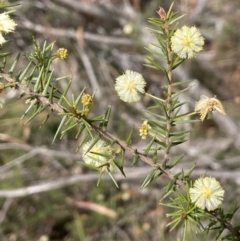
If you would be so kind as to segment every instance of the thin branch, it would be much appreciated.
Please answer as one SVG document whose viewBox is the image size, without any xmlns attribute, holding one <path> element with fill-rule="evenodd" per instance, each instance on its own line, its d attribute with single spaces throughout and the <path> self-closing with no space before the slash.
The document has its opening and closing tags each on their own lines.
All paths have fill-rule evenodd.
<svg viewBox="0 0 240 241">
<path fill-rule="evenodd" d="M 2 210 L 0 212 L 0 223 L 1 225 L 4 221 L 7 213 L 13 201 L 13 199 L 11 198 L 7 198 L 3 205 Z"/>
<path fill-rule="evenodd" d="M 29 21 L 25 20 L 24 19 L 19 27 L 20 28 L 29 30 L 46 35 L 47 34 L 52 35 L 56 37 L 65 37 L 75 39 L 76 37 L 76 31 L 74 30 L 67 29 L 63 29 L 48 27 L 43 26 L 39 24 L 35 24 Z M 91 41 L 104 44 L 123 45 L 133 45 L 134 41 L 128 38 L 118 37 L 117 37 L 95 34 L 84 31 L 83 36 L 84 40 L 89 41 Z"/>
<path fill-rule="evenodd" d="M 108 9 L 102 5 L 95 3 L 86 2 L 82 1 L 66 0 L 53 0 L 59 4 L 62 4 L 68 7 L 69 8 L 74 9 L 74 11 L 78 11 L 89 16 L 91 16 L 107 20 L 108 22 L 110 18 L 112 22 L 117 22 L 119 23 L 124 21 L 124 17 L 119 14 L 113 14 L 113 12 L 112 11 L 108 11 Z M 119 11 L 118 11 L 119 13 L 121 12 Z"/>
<path fill-rule="evenodd" d="M 4 165 L 0 167 L 0 173 L 1 173 L 5 172 L 14 167 L 23 163 L 24 162 L 37 155 L 37 152 L 34 150 L 31 151 L 17 158 L 12 161 L 7 163 Z"/>
<path fill-rule="evenodd" d="M 213 212 L 209 212 L 211 215 L 215 217 L 222 226 L 230 231 L 235 237 L 236 238 L 238 239 L 236 240 L 240 240 L 240 230 L 235 229 L 226 219 L 226 218 L 221 216 L 214 211 Z"/>
<path fill-rule="evenodd" d="M 12 168 L 13 168 L 17 165 L 19 165 L 33 157 L 37 155 L 39 155 L 58 158 L 66 158 L 69 160 L 75 161 L 79 160 L 79 155 L 64 151 L 56 150 L 51 150 L 44 148 L 42 148 L 38 147 L 38 148 L 28 145 L 13 143 L 4 143 L 0 144 L 0 150 L 7 150 L 18 149 L 23 150 L 29 152 L 1 166 L 0 167 L 1 180 L 6 173 L 8 171 Z M 8 175 L 5 176 L 8 177 Z"/>
<path fill-rule="evenodd" d="M 82 37 L 83 37 L 83 33 L 82 29 L 79 29 L 76 33 L 76 39 L 78 44 L 75 48 L 79 55 L 85 68 L 90 82 L 93 90 L 97 91 L 96 92 L 96 96 L 99 100 L 101 96 L 101 92 L 96 90 L 99 90 L 100 88 L 97 78 L 95 74 L 93 66 L 89 57 L 85 51 L 83 45 L 84 47 L 84 43 Z"/>
<path fill-rule="evenodd" d="M 81 182 L 88 182 L 93 180 L 97 180 L 99 177 L 99 173 L 90 173 L 92 174 L 81 175 L 83 174 L 77 175 L 73 175 L 61 178 L 55 179 L 55 180 L 42 183 L 35 185 L 30 186 L 11 190 L 0 190 L 0 197 L 15 198 L 19 197 L 23 197 L 38 193 L 45 192 L 56 189 L 75 184 Z M 141 172 L 146 172 L 146 168 L 144 168 L 134 173 L 133 171 L 128 168 L 126 171 L 127 174 L 129 174 L 128 179 L 131 180 L 135 180 L 140 176 L 142 176 Z M 122 174 L 118 173 L 114 176 L 117 180 L 125 180 L 125 178 Z M 101 178 L 103 180 L 108 180 L 110 179 L 109 175 L 105 174 L 103 174 Z"/>
<path fill-rule="evenodd" d="M 50 181 L 43 180 L 42 183 L 26 187 L 8 190 L 0 190 L 0 197 L 11 198 L 25 197 L 31 195 L 38 193 L 46 192 L 68 186 L 80 183 L 99 180 L 99 173 L 87 173 L 89 174 L 72 175 L 55 179 Z M 130 179 L 135 181 L 140 179 L 140 181 L 144 177 L 150 172 L 151 168 L 149 167 L 139 167 L 135 168 L 133 167 L 129 167 L 124 169 L 124 171 L 129 181 Z M 209 171 L 208 174 L 213 176 L 220 177 L 227 180 L 232 178 L 236 176 L 240 176 L 240 172 L 235 171 L 229 172 Z M 193 172 L 193 177 L 206 174 L 206 169 L 200 169 Z M 126 180 L 124 176 L 120 173 L 115 173 L 114 177 L 117 181 L 121 181 Z M 101 180 L 111 180 L 110 176 L 105 173 L 102 175 Z M 181 171 L 181 168 L 175 168 L 176 171 Z"/>
</svg>

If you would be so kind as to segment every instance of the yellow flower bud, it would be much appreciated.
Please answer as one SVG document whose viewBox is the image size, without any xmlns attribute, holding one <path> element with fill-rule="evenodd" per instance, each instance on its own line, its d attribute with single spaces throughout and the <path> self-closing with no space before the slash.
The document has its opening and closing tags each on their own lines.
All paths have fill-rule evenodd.
<svg viewBox="0 0 240 241">
<path fill-rule="evenodd" d="M 67 49 L 63 48 L 59 48 L 57 51 L 57 57 L 61 59 L 63 59 L 67 58 L 68 53 Z"/>
</svg>

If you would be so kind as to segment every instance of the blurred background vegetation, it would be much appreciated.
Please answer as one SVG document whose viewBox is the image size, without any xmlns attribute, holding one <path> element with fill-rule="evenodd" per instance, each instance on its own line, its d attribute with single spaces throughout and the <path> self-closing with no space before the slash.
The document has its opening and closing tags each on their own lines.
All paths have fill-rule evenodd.
<svg viewBox="0 0 240 241">
<path fill-rule="evenodd" d="M 83 165 L 80 152 L 75 152 L 79 140 L 74 140 L 74 133 L 70 133 L 61 140 L 57 139 L 52 145 L 52 141 L 61 119 L 56 114 L 41 128 L 39 128 L 45 116 L 41 114 L 29 123 L 25 124 L 26 119 L 19 121 L 27 106 L 24 100 L 17 100 L 20 93 L 13 89 L 0 94 L 0 99 L 4 104 L 0 112 L 1 121 L 0 126 L 0 240 L 5 241 L 25 240 L 102 241 L 122 240 L 127 241 L 176 241 L 180 235 L 180 230 L 169 231 L 166 225 L 169 221 L 164 214 L 168 211 L 159 205 L 159 201 L 164 194 L 163 188 L 167 181 L 163 178 L 153 182 L 147 188 L 141 189 L 141 184 L 151 168 L 140 162 L 131 168 L 131 158 L 125 160 L 127 180 L 117 172 L 115 176 L 121 188 L 117 189 L 107 176 L 103 176 L 100 186 L 96 187 L 98 173 L 87 168 Z M 56 60 L 53 67 L 57 76 L 68 75 L 73 82 L 70 93 L 77 95 L 85 86 L 90 94 L 97 91 L 93 109 L 95 114 L 103 113 L 110 103 L 113 107 L 111 122 L 108 127 L 108 131 L 124 139 L 132 127 L 136 128 L 132 144 L 141 150 L 145 143 L 138 137 L 138 128 L 141 122 L 142 112 L 149 104 L 149 98 L 144 97 L 142 103 L 132 104 L 121 103 L 114 90 L 114 82 L 116 77 L 128 69 L 142 73 L 148 84 L 148 92 L 161 96 L 161 86 L 167 82 L 162 74 L 143 66 L 146 53 L 144 47 L 155 41 L 147 29 L 149 25 L 147 21 L 148 17 L 156 17 L 159 6 L 167 10 L 172 1 L 165 0 L 24 0 L 16 8 L 17 31 L 7 37 L 13 40 L 6 47 L 15 53 L 9 60 L 9 66 L 19 52 L 23 53 L 18 68 L 23 68 L 28 64 L 23 52 L 31 52 L 33 48 L 32 35 L 42 45 L 46 39 L 48 43 L 55 41 L 56 50 L 61 47 L 67 48 L 69 54 L 66 60 Z M 214 118 L 201 123 L 194 124 L 190 141 L 175 149 L 173 155 L 186 152 L 186 156 L 179 168 L 186 170 L 196 163 L 193 178 L 206 174 L 216 177 L 227 191 L 223 208 L 230 209 L 237 203 L 240 192 L 240 150 L 239 125 L 240 113 L 240 0 L 175 0 L 174 10 L 187 15 L 180 24 L 194 25 L 199 28 L 205 39 L 204 51 L 197 55 L 197 58 L 186 62 L 173 72 L 175 80 L 193 79 L 192 86 L 188 96 L 181 96 L 190 102 L 186 108 L 192 109 L 202 93 L 210 97 L 216 95 L 224 104 L 228 116 L 221 116 L 214 112 Z M 212 240 L 210 236 L 198 236 L 199 240 Z M 67 82 L 61 82 L 62 88 L 66 86 Z"/>
</svg>

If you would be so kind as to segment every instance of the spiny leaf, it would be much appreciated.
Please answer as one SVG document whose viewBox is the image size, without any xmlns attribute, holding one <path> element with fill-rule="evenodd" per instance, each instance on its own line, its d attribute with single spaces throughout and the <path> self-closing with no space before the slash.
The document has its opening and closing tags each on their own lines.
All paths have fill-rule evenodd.
<svg viewBox="0 0 240 241">
<path fill-rule="evenodd" d="M 123 166 L 118 163 L 119 162 L 113 161 L 114 163 L 120 171 L 125 178 L 126 176 L 126 175 L 124 171 Z"/>
<path fill-rule="evenodd" d="M 62 127 L 65 123 L 67 120 L 67 116 L 66 115 L 64 116 L 63 117 L 57 130 L 54 136 L 52 143 L 54 143 L 55 140 L 57 136 L 60 132 Z"/>
<path fill-rule="evenodd" d="M 187 80 L 183 81 L 178 81 L 173 83 L 172 86 L 175 87 L 180 85 L 184 85 L 189 83 L 193 81 L 191 80 Z"/>
<path fill-rule="evenodd" d="M 32 65 L 32 61 L 29 62 L 29 63 L 22 73 L 19 77 L 19 81 L 21 82 L 22 81 L 24 77 L 27 73 L 31 65 Z"/>
<path fill-rule="evenodd" d="M 38 106 L 37 110 L 36 110 L 32 116 L 24 123 L 24 125 L 28 123 L 42 112 L 49 106 L 45 104 Z"/>
<path fill-rule="evenodd" d="M 180 162 L 185 155 L 186 154 L 183 154 L 181 155 L 176 158 L 171 162 L 170 162 L 168 166 L 169 166 L 170 169 Z"/>
<path fill-rule="evenodd" d="M 174 18 L 174 19 L 170 21 L 169 25 L 171 25 L 175 22 L 179 20 L 185 16 L 187 14 L 184 14 L 176 18 Z"/>
<path fill-rule="evenodd" d="M 153 142 L 154 144 L 155 137 L 151 137 L 153 138 L 151 140 L 144 151 L 144 155 L 148 155 L 148 154 L 151 149 Z"/>
<path fill-rule="evenodd" d="M 22 120 L 32 108 L 37 102 L 37 100 L 35 99 L 31 101 L 30 104 L 30 105 L 27 109 L 24 114 L 21 118 Z"/>
<path fill-rule="evenodd" d="M 190 176 L 196 165 L 194 164 L 187 173 L 184 177 L 185 177 L 186 180 L 187 178 L 187 181 Z"/>
<path fill-rule="evenodd" d="M 157 168 L 153 168 L 149 173 L 143 182 L 141 186 L 143 188 L 145 187 L 155 179 L 161 175 L 163 173 Z"/>
<path fill-rule="evenodd" d="M 182 131 L 178 131 L 172 132 L 170 133 L 170 137 L 180 137 L 181 139 L 181 137 L 189 134 L 192 130 L 186 130 Z"/>
<path fill-rule="evenodd" d="M 48 80 L 46 84 L 42 93 L 42 95 L 46 95 L 48 91 L 48 88 L 52 79 L 53 71 L 51 71 L 50 76 L 49 74 Z"/>
<path fill-rule="evenodd" d="M 19 53 L 13 63 L 9 71 L 7 72 L 11 75 L 13 73 L 16 66 L 18 62 L 20 57 L 20 53 Z"/>
<path fill-rule="evenodd" d="M 131 166 L 134 166 L 137 162 L 139 158 L 139 156 L 138 155 L 134 155 L 133 158 L 133 162 L 132 160 Z"/>
<path fill-rule="evenodd" d="M 172 70 L 173 70 L 178 67 L 181 63 L 185 61 L 185 59 L 179 59 L 177 62 L 172 65 Z"/>
<path fill-rule="evenodd" d="M 88 136 L 89 138 L 89 134 L 87 131 L 82 139 L 81 137 L 81 142 L 80 143 L 77 147 L 75 151 L 75 152 L 79 151 L 79 150 L 82 146 L 87 140 Z"/>
<path fill-rule="evenodd" d="M 79 124 L 75 119 L 71 124 L 68 124 L 68 128 L 67 128 L 61 132 L 61 134 L 60 139 L 64 138 L 63 137 L 68 131 L 72 129 Z"/>
<path fill-rule="evenodd" d="M 83 125 L 81 125 L 76 135 L 75 134 L 75 139 L 76 139 L 80 136 L 82 132 L 85 128 L 85 126 Z"/>
<path fill-rule="evenodd" d="M 171 12 L 172 14 L 172 10 L 174 3 L 173 1 L 169 8 L 167 13 L 166 18 L 169 19 Z"/>
<path fill-rule="evenodd" d="M 129 145 L 131 145 L 132 137 L 134 129 L 135 128 L 131 128 L 131 129 L 126 140 L 126 144 Z"/>
<path fill-rule="evenodd" d="M 42 66 L 42 67 L 39 74 L 36 82 L 34 86 L 34 92 L 38 92 L 40 84 L 41 84 L 42 77 L 44 69 L 44 66 Z"/>
<path fill-rule="evenodd" d="M 192 86 L 188 86 L 190 87 L 185 88 L 182 90 L 175 93 L 170 97 L 175 98 L 181 94 L 187 91 L 191 88 L 192 88 Z"/>
<path fill-rule="evenodd" d="M 43 126 L 47 121 L 50 117 L 53 112 L 53 110 L 50 110 L 50 113 L 49 111 L 46 117 L 45 117 L 40 126 L 40 130 Z"/>
<path fill-rule="evenodd" d="M 171 122 L 175 122 L 176 125 L 176 120 L 178 120 L 191 116 L 197 114 L 194 112 L 188 112 L 180 115 L 176 115 L 171 118 Z"/>
<path fill-rule="evenodd" d="M 183 102 L 179 102 L 171 106 L 171 111 L 174 111 L 175 109 L 180 107 L 189 102 L 187 101 Z"/>
<path fill-rule="evenodd" d="M 119 188 L 119 187 L 115 179 L 110 171 L 108 171 L 108 173 L 114 183 L 117 188 Z"/>
<path fill-rule="evenodd" d="M 64 97 L 65 97 L 72 83 L 72 81 L 70 80 L 66 88 L 60 98 L 58 102 L 59 105 L 61 105 L 63 98 Z"/>
</svg>

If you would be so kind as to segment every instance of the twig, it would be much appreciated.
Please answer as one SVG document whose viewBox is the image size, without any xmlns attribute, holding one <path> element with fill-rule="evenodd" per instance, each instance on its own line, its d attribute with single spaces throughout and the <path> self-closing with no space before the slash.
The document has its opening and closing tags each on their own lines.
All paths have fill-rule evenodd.
<svg viewBox="0 0 240 241">
<path fill-rule="evenodd" d="M 0 213 L 0 224 L 2 224 L 4 222 L 7 212 L 9 209 L 13 201 L 13 199 L 11 198 L 7 198 L 3 205 L 3 206 Z"/>
<path fill-rule="evenodd" d="M 222 226 L 230 231 L 235 237 L 236 238 L 238 239 L 236 240 L 240 240 L 240 231 L 236 229 L 234 229 L 232 225 L 223 217 L 222 217 L 214 211 L 213 212 L 209 212 L 209 214 L 210 214 L 216 218 Z"/>
<path fill-rule="evenodd" d="M 25 20 L 24 19 L 19 27 L 25 29 L 29 30 L 46 35 L 47 34 L 52 35 L 58 37 L 65 37 L 75 39 L 76 35 L 76 31 L 74 30 L 67 29 L 63 29 L 48 27 L 43 26 L 39 24 L 35 24 L 29 21 Z M 95 34 L 84 31 L 83 36 L 84 40 L 88 41 L 99 42 L 104 44 L 121 45 L 133 45 L 134 41 L 128 38 L 110 36 L 102 35 Z"/>
<path fill-rule="evenodd" d="M 26 187 L 8 190 L 0 190 L 0 197 L 11 198 L 24 197 L 38 193 L 46 192 L 75 184 L 80 183 L 99 180 L 99 173 L 90 173 L 86 174 L 74 175 L 58 178 L 54 180 L 50 181 L 43 180 L 44 183 L 33 185 Z M 151 169 L 150 167 L 139 167 L 135 168 L 133 167 L 129 167 L 124 169 L 124 171 L 129 181 L 130 179 L 135 181 L 140 179 L 140 180 L 148 174 Z M 231 179 L 237 176 L 240 176 L 240 172 L 227 171 L 223 172 L 215 171 L 209 171 L 207 174 L 225 179 Z M 206 169 L 200 169 L 193 172 L 193 176 L 199 177 L 199 175 L 206 175 Z M 121 181 L 126 180 L 120 173 L 115 173 L 114 177 L 117 181 Z M 103 174 L 101 180 L 109 180 L 111 179 L 108 174 Z M 181 171 L 180 167 L 175 169 L 175 171 Z"/>
<path fill-rule="evenodd" d="M 38 155 L 42 155 L 44 156 L 64 158 L 64 157 L 68 159 L 75 160 L 79 160 L 79 155 L 77 154 L 73 154 L 69 152 L 57 150 L 49 150 L 45 148 L 40 148 L 32 147 L 28 145 L 15 144 L 11 143 L 8 143 L 4 144 L 0 144 L 0 150 L 13 149 L 19 149 L 27 151 L 29 151 L 29 153 L 22 155 L 22 156 L 15 159 L 10 162 L 9 162 L 4 165 L 0 166 L 0 173 L 1 173 L 5 172 L 14 167 L 17 165 L 21 164 L 27 160 L 28 160 L 34 156 Z"/>
<path fill-rule="evenodd" d="M 111 218 L 115 219 L 117 216 L 117 212 L 111 209 L 99 204 L 87 201 L 77 201 L 71 198 L 66 198 L 66 201 L 69 205 L 77 207 L 83 209 L 90 210 L 108 217 Z"/>
<path fill-rule="evenodd" d="M 0 173 L 8 171 L 8 170 L 17 165 L 19 165 L 33 157 L 37 155 L 37 152 L 34 150 L 31 151 L 17 158 L 10 162 L 9 162 L 2 166 L 0 166 Z"/>
<path fill-rule="evenodd" d="M 82 29 L 79 29 L 76 33 L 76 39 L 78 44 L 75 49 L 76 49 L 81 59 L 84 66 L 90 82 L 92 87 L 92 89 L 96 91 L 96 95 L 97 99 L 100 99 L 101 95 L 101 92 L 95 90 L 100 90 L 100 87 L 95 74 L 93 66 L 89 57 L 86 53 L 83 46 L 84 44 L 82 39 L 83 33 Z"/>
<path fill-rule="evenodd" d="M 102 5 L 101 5 L 94 3 L 89 3 L 82 1 L 64 0 L 53 0 L 56 2 L 64 5 L 72 9 L 76 10 L 89 16 L 93 16 L 99 18 L 107 20 L 111 19 L 112 22 L 119 22 L 117 23 L 124 21 L 124 19 L 119 15 L 121 14 L 115 15 Z"/>
</svg>

